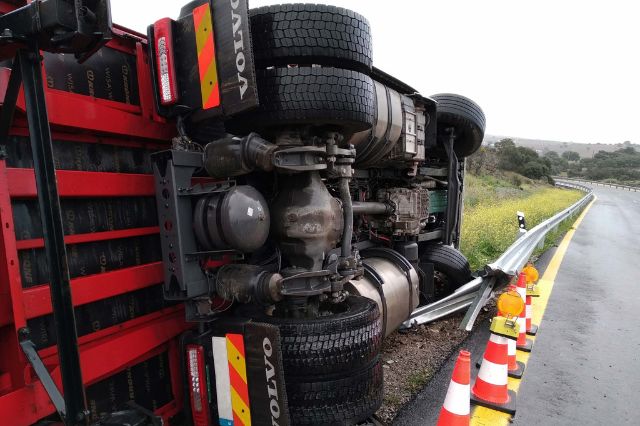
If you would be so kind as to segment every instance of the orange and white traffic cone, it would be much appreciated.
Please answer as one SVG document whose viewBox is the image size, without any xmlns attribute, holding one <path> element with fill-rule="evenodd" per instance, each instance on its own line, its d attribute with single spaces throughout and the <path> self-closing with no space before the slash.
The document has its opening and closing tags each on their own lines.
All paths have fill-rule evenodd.
<svg viewBox="0 0 640 426">
<path fill-rule="evenodd" d="M 536 336 L 538 330 L 538 326 L 532 323 L 533 306 L 532 305 L 532 296 L 526 294 L 526 303 L 525 307 L 526 321 L 526 335 Z"/>
<path fill-rule="evenodd" d="M 497 335 L 492 333 L 486 348 L 481 366 L 472 390 L 471 401 L 474 404 L 483 406 L 510 414 L 515 414 L 516 408 L 516 394 L 507 388 L 508 378 L 508 338 L 503 336 Z"/>
<path fill-rule="evenodd" d="M 521 362 L 516 360 L 516 341 L 512 339 L 508 339 L 508 376 L 514 378 L 521 379 L 523 375 L 525 368 L 525 364 Z"/>
<path fill-rule="evenodd" d="M 516 340 L 508 339 L 508 376 L 519 379 L 522 378 L 525 368 L 525 364 L 521 362 L 516 360 Z M 507 291 L 517 291 L 517 287 L 513 285 L 509 285 L 507 288 Z M 501 312 L 497 312 L 499 316 L 505 317 L 508 316 Z"/>
<path fill-rule="evenodd" d="M 532 316 L 533 312 L 532 297 L 539 297 L 540 294 L 536 286 L 539 276 L 537 269 L 531 264 L 527 264 L 523 269 L 521 273 L 525 275 L 527 287 L 525 307 L 526 311 L 526 334 L 535 336 L 538 330 L 538 326 L 532 323 Z"/>
<path fill-rule="evenodd" d="M 461 350 L 455 365 L 450 383 L 438 421 L 436 426 L 468 426 L 470 421 L 470 353 L 465 350 Z"/>
<path fill-rule="evenodd" d="M 533 345 L 533 341 L 526 338 L 526 306 L 520 314 L 517 320 L 519 327 L 519 333 L 518 338 L 516 344 L 516 348 L 523 351 L 527 352 L 531 352 Z M 526 280 L 525 275 L 521 273 L 518 277 L 517 286 L 517 292 L 521 295 L 523 302 L 527 303 L 526 302 Z"/>
</svg>

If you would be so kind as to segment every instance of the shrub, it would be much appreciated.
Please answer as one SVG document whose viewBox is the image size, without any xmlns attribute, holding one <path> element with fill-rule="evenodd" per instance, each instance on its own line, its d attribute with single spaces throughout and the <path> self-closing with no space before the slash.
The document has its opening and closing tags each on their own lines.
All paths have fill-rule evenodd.
<svg viewBox="0 0 640 426">
<path fill-rule="evenodd" d="M 537 160 L 533 160 L 526 163 L 522 168 L 522 173 L 523 175 L 532 179 L 540 179 L 543 177 L 548 175 L 550 170 L 547 165 Z"/>
</svg>

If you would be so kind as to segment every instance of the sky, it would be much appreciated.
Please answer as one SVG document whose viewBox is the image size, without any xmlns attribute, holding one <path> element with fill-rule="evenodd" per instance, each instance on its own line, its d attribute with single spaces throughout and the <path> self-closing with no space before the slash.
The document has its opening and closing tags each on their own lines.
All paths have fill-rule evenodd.
<svg viewBox="0 0 640 426">
<path fill-rule="evenodd" d="M 320 0 L 316 1 L 348 8 L 367 16 L 372 28 L 374 65 L 414 87 L 425 96 L 445 92 L 462 94 L 476 101 L 483 109 L 487 118 L 486 134 L 587 143 L 640 142 L 640 2 L 632 0 L 583 1 L 563 0 L 481 0 Z M 145 33 L 147 25 L 162 17 L 176 17 L 186 0 L 111 0 L 113 22 Z M 249 0 L 250 7 L 293 2 L 285 0 Z"/>
</svg>

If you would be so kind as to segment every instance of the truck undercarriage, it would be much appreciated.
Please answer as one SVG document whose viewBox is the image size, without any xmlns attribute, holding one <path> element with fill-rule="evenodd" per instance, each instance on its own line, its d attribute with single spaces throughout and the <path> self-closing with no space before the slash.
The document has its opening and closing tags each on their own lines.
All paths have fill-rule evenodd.
<svg viewBox="0 0 640 426">
<path fill-rule="evenodd" d="M 161 419 L 178 424 L 356 424 L 373 414 L 382 401 L 381 343 L 420 305 L 442 298 L 470 279 L 471 270 L 459 247 L 465 158 L 479 148 L 484 134 L 485 116 L 475 102 L 453 93 L 424 97 L 405 84 L 373 67 L 369 24 L 363 16 L 348 10 L 324 5 L 287 5 L 248 9 L 247 1 L 192 1 L 183 7 L 177 20 L 162 19 L 149 27 L 147 38 L 110 24 L 108 1 L 71 2 L 48 0 L 18 8 L 4 1 L 1 83 L 6 87 L 1 111 L 0 210 L 3 226 L 1 296 L 12 313 L 0 316 L 4 357 L 0 365 L 0 413 L 15 414 L 15 424 L 32 424 L 56 412 L 65 424 L 122 424 L 127 415 L 143 424 Z M 20 23 L 36 16 L 40 24 L 26 30 Z"/>
</svg>

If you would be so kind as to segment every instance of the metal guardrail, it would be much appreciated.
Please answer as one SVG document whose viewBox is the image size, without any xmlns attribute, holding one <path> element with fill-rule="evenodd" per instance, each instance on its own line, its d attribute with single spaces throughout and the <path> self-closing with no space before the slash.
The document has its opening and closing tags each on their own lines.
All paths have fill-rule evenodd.
<svg viewBox="0 0 640 426">
<path fill-rule="evenodd" d="M 640 186 L 636 186 L 622 185 L 613 183 L 596 181 L 590 181 L 582 179 L 557 176 L 551 176 L 555 180 L 561 180 L 581 183 L 600 186 L 607 187 L 615 188 L 625 190 L 636 192 L 640 192 Z"/>
<path fill-rule="evenodd" d="M 583 190 L 587 194 L 576 203 L 524 233 L 494 262 L 487 265 L 480 276 L 463 285 L 450 295 L 438 301 L 418 308 L 410 315 L 409 319 L 402 324 L 401 328 L 410 328 L 411 326 L 428 323 L 468 307 L 467 313 L 461 323 L 459 328 L 470 331 L 480 311 L 484 307 L 494 291 L 502 287 L 526 264 L 536 247 L 543 247 L 546 235 L 552 230 L 556 230 L 559 224 L 565 220 L 576 215 L 594 196 L 590 187 L 578 183 L 557 181 L 556 186 Z"/>
</svg>

